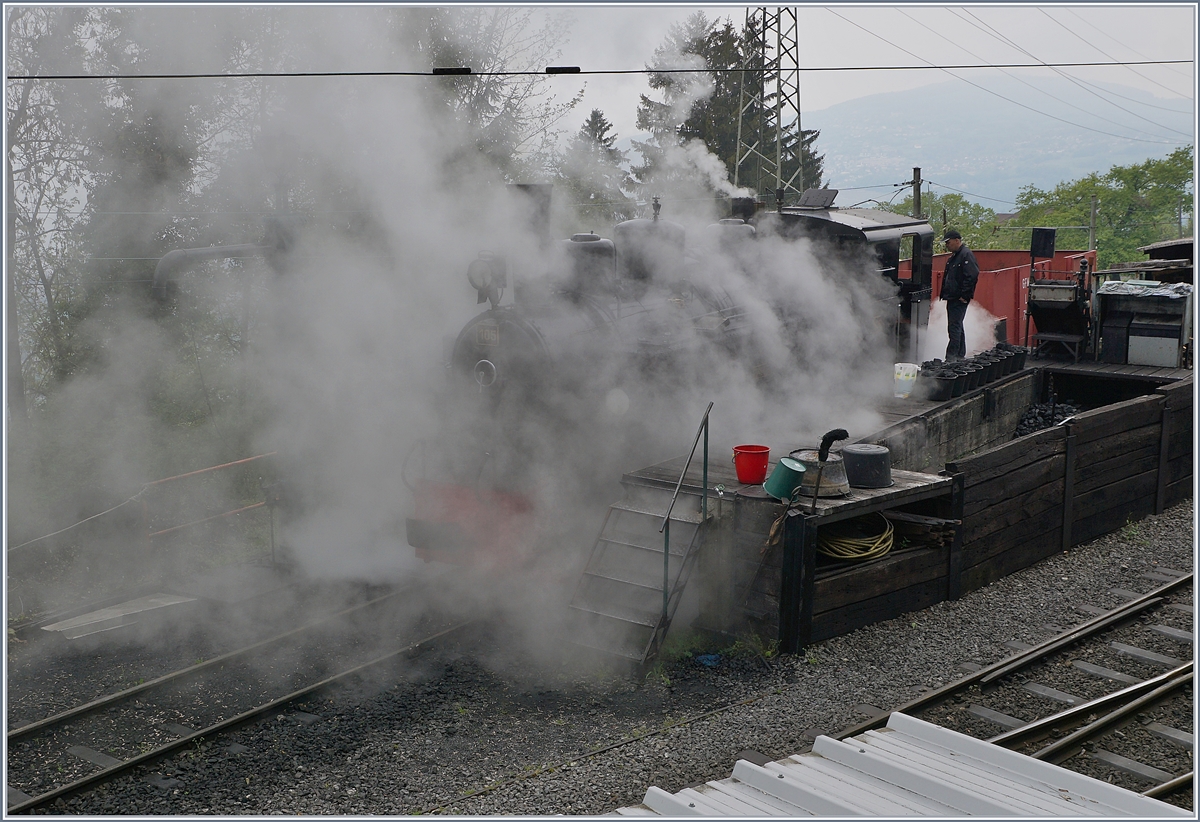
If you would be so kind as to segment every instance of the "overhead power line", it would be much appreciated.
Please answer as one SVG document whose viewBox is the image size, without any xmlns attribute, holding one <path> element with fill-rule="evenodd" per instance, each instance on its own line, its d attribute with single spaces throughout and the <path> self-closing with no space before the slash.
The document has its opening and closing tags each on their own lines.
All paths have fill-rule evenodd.
<svg viewBox="0 0 1200 822">
<path fill-rule="evenodd" d="M 984 196 L 961 190 L 937 183 L 931 180 L 926 179 L 923 181 L 930 185 L 934 186 L 975 198 L 997 202 L 1011 206 L 1016 204 L 1014 202 Z"/>
<path fill-rule="evenodd" d="M 1055 68 L 1055 73 L 1069 81 L 1081 89 L 1125 112 L 1134 116 L 1138 116 L 1137 114 L 1107 98 L 1093 89 L 1089 88 L 1082 82 Z M 1017 44 L 1009 38 L 1001 34 L 991 26 L 985 23 L 974 13 L 967 10 L 966 14 L 975 19 L 1002 40 L 1031 58 L 1038 59 L 1030 52 Z M 1190 138 L 1191 134 L 1182 132 L 1165 125 L 1143 117 L 1146 122 L 1168 131 Z M 1047 14 L 1046 16 L 1054 22 L 1059 22 Z M 1043 9 L 1041 13 L 1046 14 Z"/>
<path fill-rule="evenodd" d="M 969 20 L 953 10 L 950 10 L 952 14 L 988 35 L 1013 48 L 1020 50 L 1032 59 L 1039 59 L 1034 55 L 1000 33 L 992 26 L 984 22 L 976 15 L 970 12 L 964 13 L 973 19 Z M 1109 125 L 1121 128 L 1120 124 L 1052 94 L 1044 88 L 1039 87 L 1007 71 L 1002 70 L 1005 75 L 1049 97 L 1059 103 L 1096 118 Z M 1119 108 L 1127 113 L 1137 116 L 1134 112 L 1124 108 L 1099 94 L 1093 84 L 1086 83 L 1063 72 L 1055 69 L 1057 74 L 1087 92 Z M 1190 137 L 1191 135 L 1143 117 L 1146 122 L 1185 137 Z M 968 52 L 977 59 L 978 55 Z"/>
<path fill-rule="evenodd" d="M 1081 16 L 1073 10 L 1068 8 L 1067 12 L 1086 25 L 1126 49 L 1140 56 L 1146 57 L 1131 46 L 1114 38 Z M 1107 57 L 1112 57 L 1092 41 L 1083 39 L 1074 29 L 1063 26 L 1072 35 L 1088 44 Z M 1178 92 L 1158 82 L 1135 71 L 1134 73 L 1172 94 L 1177 94 Z M 1062 26 L 1062 22 L 1055 20 Z"/>
<path fill-rule="evenodd" d="M 242 72 L 220 73 L 104 74 L 7 75 L 6 79 L 12 81 L 35 80 L 137 80 L 297 78 L 375 77 L 443 77 L 447 76 L 506 77 L 554 75 L 638 75 L 661 74 L 725 74 L 739 72 L 765 71 L 765 69 L 737 68 L 697 68 L 693 69 L 655 68 L 620 70 L 585 70 L 569 66 L 551 66 L 542 71 L 498 71 L 476 72 L 468 67 L 458 67 L 425 71 L 353 71 L 331 72 Z M 1188 65 L 1195 61 L 1185 60 L 1106 61 L 1047 63 L 973 64 L 945 65 L 840 66 L 798 67 L 803 72 L 910 71 L 1016 68 L 1120 67 L 1162 65 Z"/>
<path fill-rule="evenodd" d="M 1048 113 L 1019 102 L 960 76 L 953 74 L 950 66 L 939 66 L 929 63 L 929 67 L 938 69 L 971 86 L 1022 108 L 1063 123 L 1096 133 L 1115 138 L 1162 145 L 1173 145 L 1174 141 L 1140 138 L 1117 134 L 1089 127 Z M 831 14 L 895 48 L 917 59 L 923 59 L 912 52 L 831 9 L 825 9 Z M 1028 67 L 1046 68 L 1060 66 L 1065 64 L 1047 64 L 1039 63 L 1034 66 L 1024 64 Z M 1007 64 L 992 64 L 986 68 L 1006 68 L 1011 66 Z"/>
</svg>

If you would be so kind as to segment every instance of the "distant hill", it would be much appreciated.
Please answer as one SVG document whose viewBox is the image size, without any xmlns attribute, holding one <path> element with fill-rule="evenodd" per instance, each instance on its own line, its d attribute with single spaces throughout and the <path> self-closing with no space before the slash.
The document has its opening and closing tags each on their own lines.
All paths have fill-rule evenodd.
<svg viewBox="0 0 1200 822">
<path fill-rule="evenodd" d="M 1177 148 L 1194 143 L 1194 115 L 1187 100 L 1166 100 L 1126 87 L 1104 84 L 1105 96 L 1129 112 L 1107 103 L 1064 78 L 1039 78 L 1035 82 L 1042 95 L 1007 75 L 969 78 L 1002 96 L 995 96 L 954 80 L 915 90 L 869 96 L 803 114 L 803 127 L 821 131 L 816 148 L 825 155 L 825 176 L 832 189 L 898 183 L 911 179 L 913 166 L 922 168 L 922 179 L 977 195 L 976 201 L 1001 213 L 1024 185 L 1044 189 L 1097 172 L 1165 156 Z M 847 206 L 860 199 L 888 196 L 878 191 L 847 192 L 838 198 L 838 205 Z M 1143 142 L 1104 135 L 1097 131 L 1169 142 Z M 1048 94 L 1102 116 L 1092 116 L 1054 100 Z M 1030 110 L 1034 108 L 1069 122 L 1061 122 Z M 1023 102 L 1027 109 L 1001 98 Z M 1072 126 L 1075 121 L 1096 131 Z"/>
</svg>

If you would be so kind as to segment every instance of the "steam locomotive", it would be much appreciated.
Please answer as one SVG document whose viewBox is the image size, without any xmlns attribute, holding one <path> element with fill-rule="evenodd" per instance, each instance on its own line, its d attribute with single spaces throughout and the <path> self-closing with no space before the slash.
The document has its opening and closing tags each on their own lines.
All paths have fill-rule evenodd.
<svg viewBox="0 0 1200 822">
<path fill-rule="evenodd" d="M 871 262 L 890 283 L 897 357 L 913 362 L 917 333 L 927 321 L 932 275 L 933 230 L 927 222 L 881 211 L 833 208 L 834 190 L 808 191 L 797 205 L 765 213 L 753 199 L 732 199 L 729 217 L 706 227 L 690 245 L 683 226 L 664 218 L 656 199 L 651 217 L 618 223 L 610 240 L 589 232 L 545 245 L 540 272 L 506 254 L 483 253 L 468 266 L 467 278 L 484 310 L 466 323 L 448 348 L 446 395 L 437 404 L 448 432 L 439 443 L 418 442 L 402 465 L 402 479 L 412 494 L 415 516 L 407 518 L 407 540 L 422 558 L 476 564 L 481 558 L 507 562 L 517 560 L 538 517 L 511 462 L 501 467 L 503 458 L 532 449 L 545 429 L 563 419 L 564 404 L 612 410 L 616 417 L 628 409 L 635 386 L 693 383 L 702 364 L 720 356 L 769 382 L 770 372 L 762 366 L 764 343 L 789 345 L 791 336 L 784 306 L 768 341 L 729 283 L 752 283 L 764 273 L 756 251 L 769 236 L 817 238 L 827 254 Z M 153 294 L 165 299 L 171 280 L 190 264 L 209 259 L 264 257 L 275 271 L 286 270 L 298 224 L 275 218 L 259 244 L 170 251 L 154 271 Z M 490 465 L 505 483 L 485 482 L 482 474 Z"/>
<path fill-rule="evenodd" d="M 901 351 L 916 342 L 915 328 L 927 321 L 934 230 L 926 222 L 882 211 L 830 208 L 835 191 L 823 190 L 802 200 L 799 206 L 770 213 L 758 212 L 752 200 L 733 200 L 730 217 L 708 226 L 691 249 L 682 226 L 662 218 L 655 199 L 652 217 L 618 223 L 610 240 L 588 232 L 559 242 L 553 274 L 513 281 L 513 300 L 502 303 L 512 279 L 505 256 L 484 253 L 468 266 L 467 279 L 486 309 L 465 325 L 452 344 L 447 364 L 454 407 L 468 406 L 480 415 L 478 439 L 461 436 L 470 426 L 457 425 L 453 444 L 476 456 L 499 462 L 497 439 L 509 438 L 512 451 L 527 452 L 534 444 L 518 442 L 522 430 L 535 440 L 543 430 L 533 420 L 550 425 L 569 415 L 555 405 L 567 398 L 602 409 L 616 391 L 619 401 L 629 401 L 621 386 L 690 380 L 696 363 L 723 356 L 769 383 L 770 371 L 762 366 L 761 342 L 750 316 L 728 288 L 732 268 L 743 283 L 756 278 L 756 240 L 764 235 L 820 237 L 834 252 L 874 260 L 879 273 L 893 282 L 894 341 Z M 511 465 L 496 474 L 505 478 L 505 491 L 460 473 L 450 481 L 411 480 L 407 460 L 405 484 L 412 490 L 417 515 L 406 520 L 408 542 L 423 559 L 475 564 L 479 559 L 511 561 L 536 518 Z M 781 306 L 780 325 L 786 338 L 789 319 Z"/>
<path fill-rule="evenodd" d="M 406 520 L 407 538 L 422 559 L 464 563 L 516 561 L 535 519 L 529 498 L 519 492 L 530 459 L 505 459 L 534 452 L 557 425 L 596 430 L 579 416 L 607 407 L 620 417 L 643 386 L 687 382 L 696 363 L 715 357 L 750 358 L 750 327 L 744 312 L 705 261 L 687 253 L 685 228 L 664 218 L 656 200 L 652 217 L 621 222 L 610 239 L 584 232 L 545 247 L 538 258 L 549 261 L 549 274 L 512 276 L 508 256 L 484 253 L 468 266 L 467 279 L 486 309 L 466 323 L 448 348 L 446 396 L 441 403 L 447 430 L 438 443 L 419 442 L 404 463 L 404 481 L 413 495 L 416 516 Z M 753 238 L 755 229 L 743 219 L 731 218 L 709 227 L 702 248 L 729 261 Z"/>
<path fill-rule="evenodd" d="M 468 279 L 480 302 L 490 301 L 490 307 L 467 323 L 454 342 L 448 368 L 455 379 L 482 394 L 492 412 L 510 395 L 520 393 L 519 402 L 525 409 L 537 403 L 546 380 L 554 379 L 559 389 L 585 390 L 587 385 L 603 385 L 631 365 L 641 371 L 658 367 L 663 370 L 674 354 L 709 344 L 734 354 L 748 332 L 743 311 L 715 278 L 703 277 L 702 262 L 686 254 L 684 228 L 660 217 L 656 201 L 654 217 L 618 223 L 610 240 L 591 233 L 574 234 L 555 250 L 557 272 L 535 281 L 517 281 L 512 303 L 500 304 L 509 280 L 505 258 L 485 253 L 469 266 Z M 754 229 L 743 220 L 728 220 L 711 227 L 714 245 L 725 249 L 753 235 Z"/>
</svg>

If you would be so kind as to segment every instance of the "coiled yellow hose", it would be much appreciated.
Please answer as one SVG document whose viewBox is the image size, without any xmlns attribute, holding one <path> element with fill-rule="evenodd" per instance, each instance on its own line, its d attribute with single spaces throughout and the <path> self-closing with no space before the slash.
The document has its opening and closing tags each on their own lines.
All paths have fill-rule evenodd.
<svg viewBox="0 0 1200 822">
<path fill-rule="evenodd" d="M 884 522 L 884 532 L 874 536 L 858 536 L 854 535 L 862 532 L 862 518 L 835 524 L 819 529 L 817 551 L 825 556 L 844 561 L 860 561 L 878 558 L 888 553 L 893 546 L 893 537 L 894 531 L 892 523 L 881 514 L 872 514 Z"/>
</svg>

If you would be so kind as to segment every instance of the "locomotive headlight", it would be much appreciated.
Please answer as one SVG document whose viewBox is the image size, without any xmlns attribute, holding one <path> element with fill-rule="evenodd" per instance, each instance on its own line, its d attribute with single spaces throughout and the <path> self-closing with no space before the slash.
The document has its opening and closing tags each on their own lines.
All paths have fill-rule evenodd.
<svg viewBox="0 0 1200 822">
<path fill-rule="evenodd" d="M 470 285 L 478 291 L 483 291 L 489 288 L 492 284 L 494 280 L 494 272 L 490 261 L 483 259 L 477 259 L 470 264 L 467 274 Z"/>
</svg>

